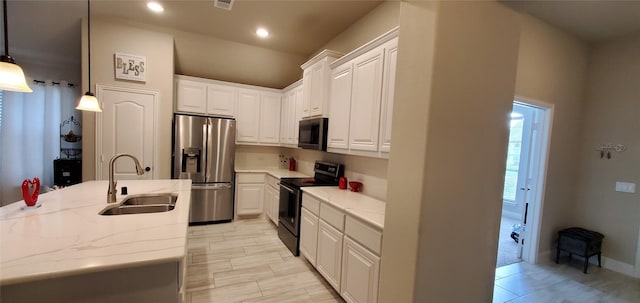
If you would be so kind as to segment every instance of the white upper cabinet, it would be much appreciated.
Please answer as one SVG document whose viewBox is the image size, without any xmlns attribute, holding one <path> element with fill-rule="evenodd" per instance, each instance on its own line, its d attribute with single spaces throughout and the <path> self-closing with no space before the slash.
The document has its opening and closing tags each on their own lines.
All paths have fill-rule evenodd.
<svg viewBox="0 0 640 303">
<path fill-rule="evenodd" d="M 383 58 L 384 50 L 380 47 L 368 52 L 354 60 L 353 67 L 352 96 L 351 101 L 349 139 L 349 148 L 353 150 L 372 151 L 377 151 L 378 147 L 378 133 L 380 117 L 381 90 L 382 82 Z"/>
<path fill-rule="evenodd" d="M 330 81 L 330 97 L 328 145 L 328 151 L 332 152 L 377 157 L 388 157 L 391 147 L 391 132 L 396 64 L 397 60 L 398 28 L 395 28 L 330 64 L 332 71 Z"/>
<path fill-rule="evenodd" d="M 302 90 L 301 80 L 291 85 L 284 90 L 282 97 L 281 119 L 280 128 L 280 144 L 287 146 L 297 146 L 298 140 L 298 127 L 301 116 L 298 112 L 302 110 L 301 102 Z"/>
<path fill-rule="evenodd" d="M 261 93 L 260 98 L 259 143 L 279 143 L 280 131 L 281 94 Z"/>
<path fill-rule="evenodd" d="M 175 79 L 176 102 L 177 104 L 176 109 L 181 112 L 198 113 L 206 113 L 207 86 L 206 83 L 182 79 Z"/>
<path fill-rule="evenodd" d="M 239 143 L 247 142 L 248 143 L 258 143 L 260 139 L 260 96 L 257 91 L 243 89 L 238 92 L 238 97 L 237 126 L 236 141 Z"/>
<path fill-rule="evenodd" d="M 398 47 L 398 38 L 396 37 L 384 45 L 385 55 L 382 89 L 382 96 L 380 130 L 380 152 L 389 153 L 391 148 L 391 135 L 392 117 L 394 101 L 395 85 Z"/>
<path fill-rule="evenodd" d="M 233 117 L 235 116 L 235 110 L 237 95 L 237 89 L 233 87 L 226 86 L 214 84 L 209 84 L 207 87 L 206 109 L 206 113 L 210 115 L 224 116 Z"/>
<path fill-rule="evenodd" d="M 328 116 L 329 90 L 329 79 L 331 72 L 330 64 L 338 58 L 342 56 L 342 54 L 327 50 L 325 50 L 301 66 L 303 70 L 303 107 L 303 118 L 312 117 Z"/>
<path fill-rule="evenodd" d="M 235 108 L 237 96 L 237 88 L 232 86 L 221 84 L 217 84 L 210 80 L 196 78 L 183 76 L 177 76 L 175 81 L 176 101 L 176 111 L 180 112 L 198 114 L 212 116 L 218 116 L 235 117 Z"/>
<path fill-rule="evenodd" d="M 348 62 L 335 68 L 332 72 L 330 86 L 330 115 L 328 130 L 327 145 L 329 148 L 348 149 L 349 145 L 349 129 L 351 102 L 352 86 L 352 79 L 353 73 L 352 62 Z"/>
</svg>

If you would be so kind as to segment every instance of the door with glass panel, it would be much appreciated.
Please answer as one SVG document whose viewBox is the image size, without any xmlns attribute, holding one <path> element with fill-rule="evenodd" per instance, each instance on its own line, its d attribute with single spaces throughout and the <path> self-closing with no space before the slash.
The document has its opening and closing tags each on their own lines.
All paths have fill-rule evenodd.
<svg viewBox="0 0 640 303">
<path fill-rule="evenodd" d="M 522 257 L 522 247 L 525 243 L 526 233 L 527 214 L 529 206 L 528 198 L 531 196 L 532 178 L 530 174 L 531 168 L 533 164 L 531 160 L 535 151 L 532 144 L 534 137 L 536 114 L 536 109 L 519 103 L 514 103 L 511 115 L 509 140 L 506 164 L 505 180 L 503 196 L 503 216 L 512 219 L 517 223 L 512 226 L 513 232 L 511 236 L 519 243 L 518 258 Z"/>
</svg>

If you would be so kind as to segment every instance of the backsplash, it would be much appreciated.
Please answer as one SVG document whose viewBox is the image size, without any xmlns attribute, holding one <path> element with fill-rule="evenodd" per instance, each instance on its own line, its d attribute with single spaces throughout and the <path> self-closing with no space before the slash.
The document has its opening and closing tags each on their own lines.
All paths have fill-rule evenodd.
<svg viewBox="0 0 640 303">
<path fill-rule="evenodd" d="M 363 183 L 362 192 L 364 194 L 382 200 L 386 200 L 387 190 L 387 168 L 388 160 L 384 159 L 355 156 L 345 155 L 309 150 L 279 147 L 236 145 L 236 154 L 235 167 L 240 169 L 263 168 L 278 168 L 288 169 L 288 160 L 292 155 L 296 160 L 297 171 L 312 176 L 314 173 L 314 164 L 316 160 L 338 163 L 345 165 L 345 177 L 350 181 L 358 181 Z"/>
</svg>

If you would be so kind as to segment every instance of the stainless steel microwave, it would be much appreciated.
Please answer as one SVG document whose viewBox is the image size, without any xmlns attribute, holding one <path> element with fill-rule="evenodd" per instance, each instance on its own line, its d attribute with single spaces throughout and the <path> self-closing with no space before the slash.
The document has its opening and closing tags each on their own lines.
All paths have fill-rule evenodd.
<svg viewBox="0 0 640 303">
<path fill-rule="evenodd" d="M 299 140 L 298 144 L 299 148 L 326 151 L 327 147 L 327 138 L 328 122 L 328 118 L 314 118 L 310 119 L 302 120 L 299 123 Z"/>
</svg>

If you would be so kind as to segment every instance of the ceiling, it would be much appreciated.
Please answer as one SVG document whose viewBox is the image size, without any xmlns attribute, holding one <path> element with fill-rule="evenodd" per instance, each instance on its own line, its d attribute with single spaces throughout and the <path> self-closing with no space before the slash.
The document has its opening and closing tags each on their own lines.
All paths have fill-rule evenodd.
<svg viewBox="0 0 640 303">
<path fill-rule="evenodd" d="M 283 1 L 261 0 L 235 0 L 231 12 L 214 7 L 212 0 L 156 0 L 164 5 L 165 11 L 159 14 L 153 13 L 147 9 L 145 0 L 91 0 L 91 15 L 95 17 L 113 16 L 151 25 L 165 27 L 176 30 L 201 34 L 303 56 L 309 56 L 332 38 L 380 4 L 383 0 L 293 0 Z M 87 15 L 87 1 L 79 0 L 8 0 L 9 42 L 11 49 L 19 53 L 29 53 L 39 49 L 46 57 L 67 58 L 78 58 L 80 54 L 80 29 L 81 19 Z M 272 33 L 267 39 L 260 39 L 254 34 L 257 26 L 264 26 Z"/>
<path fill-rule="evenodd" d="M 211 0 L 158 0 L 166 7 L 162 14 L 155 14 L 146 9 L 146 0 L 91 0 L 91 12 L 94 17 L 113 16 L 141 23 L 210 36 L 308 57 L 346 28 L 380 4 L 382 0 L 236 0 L 231 11 L 215 8 Z M 81 19 L 87 15 L 87 2 L 83 0 L 8 0 L 9 30 L 11 53 L 19 61 L 55 61 L 59 63 L 79 65 Z M 588 42 L 598 42 L 635 32 L 640 30 L 640 1 L 613 1 L 609 0 L 591 1 L 544 1 L 498 0 L 514 9 L 533 15 Z M 268 39 L 258 39 L 254 30 L 259 26 L 266 26 L 272 34 Z"/>
<path fill-rule="evenodd" d="M 590 1 L 586 0 L 582 1 L 569 0 L 561 1 L 557 0 L 553 1 L 509 0 L 498 0 L 516 10 L 532 15 L 587 42 L 596 43 L 640 31 L 640 1 L 636 0 L 624 1 L 606 0 Z"/>
</svg>

